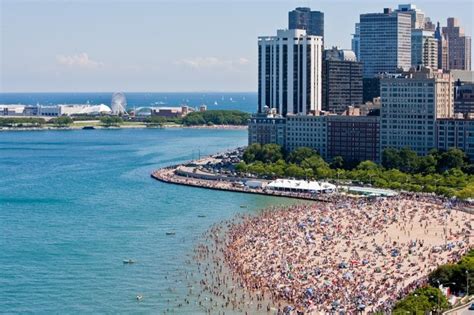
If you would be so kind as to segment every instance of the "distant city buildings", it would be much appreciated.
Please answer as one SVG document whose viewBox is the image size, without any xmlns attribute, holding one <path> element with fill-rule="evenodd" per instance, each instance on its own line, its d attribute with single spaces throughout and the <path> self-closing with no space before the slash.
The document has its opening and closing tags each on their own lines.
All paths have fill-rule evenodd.
<svg viewBox="0 0 474 315">
<path fill-rule="evenodd" d="M 411 42 L 412 14 L 405 12 L 392 12 L 392 10 L 386 8 L 383 13 L 369 13 L 360 15 L 360 59 L 364 64 L 364 77 L 371 78 L 377 74 L 386 72 L 391 73 L 395 72 L 399 69 L 408 70 L 411 66 Z"/>
<path fill-rule="evenodd" d="M 380 133 L 380 117 L 376 116 L 345 116 L 335 115 L 333 116 L 327 116 L 327 158 L 330 160 L 337 156 L 341 156 L 345 161 L 349 162 L 366 161 L 364 160 L 380 161 L 379 139 Z"/>
<path fill-rule="evenodd" d="M 254 115 L 250 120 L 248 124 L 248 141 L 249 145 L 254 143 L 267 144 L 276 144 L 280 145 L 284 147 L 286 144 L 285 140 L 286 140 L 285 134 L 286 132 L 286 119 L 279 115 L 278 116 L 273 109 L 273 113 L 268 112 Z"/>
<path fill-rule="evenodd" d="M 360 61 L 360 23 L 356 23 L 355 26 L 355 31 L 353 35 L 352 33 L 351 46 L 352 50 L 355 54 L 358 61 Z"/>
<path fill-rule="evenodd" d="M 447 70 L 449 70 L 449 48 L 445 33 L 444 35 L 441 29 L 440 24 L 438 21 L 437 26 L 435 31 L 435 35 L 434 35 L 438 42 L 438 69 Z"/>
<path fill-rule="evenodd" d="M 319 36 L 324 37 L 324 13 L 319 11 L 311 11 L 311 9 L 306 7 L 299 7 L 294 10 L 290 11 L 288 15 L 288 29 L 301 29 L 306 30 L 307 35 Z"/>
<path fill-rule="evenodd" d="M 451 17 L 447 19 L 447 27 L 443 27 L 442 30 L 443 34 L 446 38 L 448 43 L 448 49 L 449 69 L 471 70 L 471 36 L 466 36 L 462 27 L 460 27 L 458 20 L 455 18 Z"/>
<path fill-rule="evenodd" d="M 474 118 L 474 82 L 467 82 L 465 83 L 461 82 L 457 82 L 455 88 L 454 110 L 455 114 L 459 114 L 466 118 Z"/>
<path fill-rule="evenodd" d="M 455 119 L 451 118 L 449 119 L 439 119 L 436 124 L 437 138 L 437 148 L 441 150 L 447 150 L 451 148 L 458 148 L 464 151 L 468 157 L 472 160 L 474 159 L 474 119 Z"/>
<path fill-rule="evenodd" d="M 439 118 L 452 118 L 454 114 L 453 93 L 453 83 L 451 75 L 440 72 L 435 72 L 430 69 L 425 69 L 419 72 L 411 72 L 392 77 L 386 77 L 381 80 L 381 100 L 382 104 L 381 111 L 380 139 L 381 151 L 387 148 L 399 148 L 408 147 L 421 155 L 426 155 L 429 150 L 436 147 L 435 121 Z"/>
<path fill-rule="evenodd" d="M 278 114 L 285 116 L 289 114 L 316 114 L 321 110 L 321 103 L 322 43 L 322 37 L 309 35 L 303 29 L 277 30 L 277 36 L 259 37 L 258 42 L 258 113 L 264 113 L 265 107 L 277 109 Z"/>
<path fill-rule="evenodd" d="M 416 67 L 421 66 L 428 67 L 434 69 L 438 69 L 438 40 L 434 36 L 434 32 L 421 29 L 413 29 L 411 38 L 412 46 L 411 56 L 412 62 L 412 66 Z"/>
<path fill-rule="evenodd" d="M 183 106 L 177 107 L 155 107 L 151 108 L 150 112 L 151 116 L 154 116 L 166 118 L 181 118 L 187 116 L 189 113 L 194 112 L 194 109 L 188 106 L 184 105 Z M 200 109 L 201 112 L 206 110 L 207 109 L 201 108 Z"/>
<path fill-rule="evenodd" d="M 340 114 L 344 112 L 348 106 L 362 104 L 362 91 L 363 93 L 362 76 L 363 68 L 362 63 L 358 62 L 354 52 L 349 50 L 342 50 L 335 47 L 324 51 L 322 71 L 322 109 L 334 113 Z"/>
<path fill-rule="evenodd" d="M 289 115 L 286 120 L 287 120 L 285 148 L 290 152 L 299 147 L 308 147 L 313 149 L 319 153 L 324 158 L 328 158 L 326 150 L 327 148 L 327 116 L 297 115 Z"/>
<path fill-rule="evenodd" d="M 78 116 L 85 115 L 90 116 L 109 115 L 113 112 L 109 106 L 102 104 L 97 105 L 83 104 L 60 104 L 58 105 L 0 105 L 0 116 L 37 116 L 48 117 L 71 116 Z"/>
<path fill-rule="evenodd" d="M 384 9 L 383 13 L 373 13 L 361 14 L 351 41 L 352 51 L 335 48 L 325 50 L 322 56 L 317 53 L 322 51 L 322 38 L 307 33 L 311 9 L 299 8 L 289 13 L 290 28 L 302 28 L 278 31 L 276 37 L 259 37 L 259 94 L 258 113 L 249 121 L 249 143 L 278 143 L 289 151 L 302 147 L 312 148 L 328 161 L 339 155 L 346 161 L 370 160 L 380 162 L 384 150 L 388 148 L 400 149 L 407 147 L 424 156 L 432 149 L 460 148 L 474 160 L 474 74 L 469 70 L 471 66 L 470 37 L 466 35 L 455 18 L 449 18 L 447 27 L 436 25 L 416 6 L 409 4 L 399 6 L 395 11 Z"/>
<path fill-rule="evenodd" d="M 410 15 L 411 17 L 411 28 L 414 29 L 424 29 L 425 27 L 425 16 L 424 12 L 417 8 L 416 5 L 412 4 L 403 4 L 398 6 L 398 9 L 395 10 L 395 12 L 400 13 L 405 13 Z"/>
</svg>

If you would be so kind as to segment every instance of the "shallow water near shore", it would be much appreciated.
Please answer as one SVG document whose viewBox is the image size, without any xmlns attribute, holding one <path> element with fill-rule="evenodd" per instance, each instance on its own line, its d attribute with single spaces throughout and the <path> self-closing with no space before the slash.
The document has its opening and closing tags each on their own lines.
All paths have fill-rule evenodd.
<svg viewBox="0 0 474 315">
<path fill-rule="evenodd" d="M 201 236 L 214 223 L 231 218 L 239 213 L 256 213 L 260 209 L 270 205 L 287 204 L 293 201 L 279 198 L 207 190 L 161 183 L 150 178 L 150 174 L 154 169 L 223 150 L 247 144 L 246 130 L 130 129 L 128 130 L 60 131 L 0 133 L 0 259 L 0 311 L 8 313 L 30 312 L 39 313 L 94 313 L 141 312 L 162 313 L 168 311 L 176 313 L 199 314 L 204 312 L 196 303 L 196 296 L 189 296 L 190 303 L 177 307 L 188 294 L 191 275 L 196 269 L 192 261 L 193 251 Z M 135 264 L 123 264 L 124 259 L 137 260 Z M 144 297 L 139 303 L 135 298 L 138 294 Z"/>
</svg>

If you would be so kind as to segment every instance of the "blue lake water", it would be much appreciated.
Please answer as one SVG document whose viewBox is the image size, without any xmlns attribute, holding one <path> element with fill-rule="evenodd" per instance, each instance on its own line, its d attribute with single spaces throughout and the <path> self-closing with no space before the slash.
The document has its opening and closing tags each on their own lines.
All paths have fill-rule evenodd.
<svg viewBox="0 0 474 315">
<path fill-rule="evenodd" d="M 282 199 L 185 187 L 161 183 L 150 178 L 150 173 L 157 168 L 196 157 L 199 149 L 204 155 L 247 144 L 247 132 L 243 130 L 129 129 L 125 130 L 99 130 L 0 132 L 0 313 L 32 312 L 37 313 L 160 313 L 171 307 L 169 302 L 183 297 L 188 290 L 184 273 L 195 268 L 187 263 L 200 237 L 212 224 L 232 217 L 238 213 L 252 213 L 271 204 L 280 204 Z M 175 313 L 198 314 L 203 311 L 192 302 Z M 131 257 L 139 262 L 133 265 L 123 265 L 122 260 Z M 138 293 L 144 296 L 143 301 L 137 302 L 135 297 Z M 176 231 L 175 236 L 166 236 L 166 231 Z M 249 208 L 239 208 L 243 203 Z"/>
</svg>

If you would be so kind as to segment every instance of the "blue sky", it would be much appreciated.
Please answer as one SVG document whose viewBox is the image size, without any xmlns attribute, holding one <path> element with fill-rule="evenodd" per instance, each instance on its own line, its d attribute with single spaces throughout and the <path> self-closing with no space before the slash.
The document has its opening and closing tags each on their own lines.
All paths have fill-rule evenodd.
<svg viewBox="0 0 474 315">
<path fill-rule="evenodd" d="M 255 91 L 257 80 L 257 36 L 272 35 L 280 28 L 287 28 L 287 12 L 297 6 L 307 6 L 325 13 L 325 43 L 328 47 L 335 45 L 344 48 L 350 48 L 351 33 L 361 13 L 382 11 L 384 7 L 394 7 L 403 2 L 374 0 L 266 1 L 194 1 L 190 0 L 160 1 L 103 0 L 49 1 L 0 0 L 0 92 L 69 92 L 92 91 L 148 91 L 152 92 L 183 91 Z M 435 21 L 441 21 L 443 26 L 448 16 L 458 17 L 467 34 L 473 35 L 474 2 L 470 0 L 424 1 L 413 2 Z"/>
</svg>

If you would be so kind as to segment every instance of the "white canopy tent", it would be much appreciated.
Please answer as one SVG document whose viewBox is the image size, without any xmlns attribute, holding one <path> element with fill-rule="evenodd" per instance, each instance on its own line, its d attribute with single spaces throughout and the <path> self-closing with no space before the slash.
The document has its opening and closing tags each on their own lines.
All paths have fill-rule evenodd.
<svg viewBox="0 0 474 315">
<path fill-rule="evenodd" d="M 306 193 L 324 193 L 333 192 L 336 190 L 336 186 L 332 184 L 325 182 L 321 182 L 301 180 L 281 179 L 276 179 L 268 184 L 266 187 L 268 189 L 282 191 L 288 191 Z"/>
</svg>

